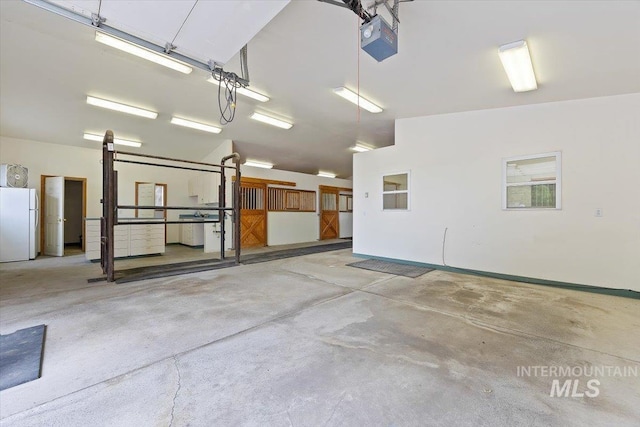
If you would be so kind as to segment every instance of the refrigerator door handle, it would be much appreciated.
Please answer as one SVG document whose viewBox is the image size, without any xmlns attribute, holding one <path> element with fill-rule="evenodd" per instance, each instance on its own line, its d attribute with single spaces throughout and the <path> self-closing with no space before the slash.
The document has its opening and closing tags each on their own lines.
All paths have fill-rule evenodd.
<svg viewBox="0 0 640 427">
<path fill-rule="evenodd" d="M 35 227 L 37 228 L 39 225 L 39 210 L 37 209 L 35 209 Z"/>
</svg>

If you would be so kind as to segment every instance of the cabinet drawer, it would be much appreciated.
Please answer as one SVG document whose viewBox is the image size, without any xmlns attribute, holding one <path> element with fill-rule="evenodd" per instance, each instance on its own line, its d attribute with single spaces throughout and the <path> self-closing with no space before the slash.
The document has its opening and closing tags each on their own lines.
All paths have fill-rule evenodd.
<svg viewBox="0 0 640 427">
<path fill-rule="evenodd" d="M 129 241 L 127 240 L 122 240 L 114 239 L 114 243 L 113 241 L 114 247 L 114 252 L 119 249 L 128 249 L 129 245 Z"/>
<path fill-rule="evenodd" d="M 114 257 L 125 257 L 129 256 L 129 250 L 128 246 L 125 248 L 114 248 Z"/>
<path fill-rule="evenodd" d="M 85 228 L 85 229 L 87 233 L 91 232 L 95 232 L 100 233 L 100 225 L 98 224 L 92 225 L 94 224 L 87 224 Z"/>
<path fill-rule="evenodd" d="M 128 238 L 129 234 L 129 226 L 127 225 L 117 225 L 119 226 L 114 226 L 114 239 L 116 239 L 120 237 Z"/>
<path fill-rule="evenodd" d="M 165 248 L 164 244 L 160 245 L 152 245 L 136 248 L 131 247 L 130 254 L 132 256 L 151 254 L 163 253 L 165 252 Z"/>
<path fill-rule="evenodd" d="M 100 259 L 101 254 L 100 251 L 101 250 L 89 250 L 87 249 L 85 253 L 85 258 L 88 260 L 93 260 Z"/>
<path fill-rule="evenodd" d="M 96 251 L 100 252 L 101 245 L 99 240 L 94 240 L 96 241 L 87 241 L 85 244 L 85 251 L 87 252 L 92 251 Z"/>
<path fill-rule="evenodd" d="M 131 248 L 140 248 L 152 246 L 164 246 L 164 239 L 162 238 L 156 238 L 152 239 L 148 239 L 132 240 L 131 243 Z"/>
</svg>

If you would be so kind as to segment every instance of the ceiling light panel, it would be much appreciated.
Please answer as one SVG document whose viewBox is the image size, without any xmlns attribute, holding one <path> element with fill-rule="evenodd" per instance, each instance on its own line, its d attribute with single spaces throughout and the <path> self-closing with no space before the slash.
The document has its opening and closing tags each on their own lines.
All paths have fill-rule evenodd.
<svg viewBox="0 0 640 427">
<path fill-rule="evenodd" d="M 255 112 L 249 117 L 252 119 L 281 128 L 286 129 L 290 129 L 294 124 L 287 122 L 259 113 Z"/>
<path fill-rule="evenodd" d="M 189 120 L 181 118 L 176 117 L 172 117 L 171 122 L 173 124 L 203 131 L 218 134 L 223 130 L 221 128 L 210 125 Z"/>
<path fill-rule="evenodd" d="M 270 98 L 264 95 L 246 88 L 238 87 L 236 90 L 238 94 L 254 99 L 261 102 L 266 102 L 270 100 Z M 218 86 L 220 82 L 211 76 L 206 80 L 209 82 Z"/>
<path fill-rule="evenodd" d="M 336 174 L 330 172 L 320 171 L 317 174 L 317 176 L 322 177 L 331 178 L 335 178 L 336 176 Z"/>
<path fill-rule="evenodd" d="M 266 162 L 257 161 L 253 160 L 248 160 L 243 164 L 246 166 L 256 167 L 260 168 L 269 169 L 273 168 L 274 165 Z"/>
<path fill-rule="evenodd" d="M 114 138 L 114 144 L 120 145 L 129 146 L 138 148 L 142 146 L 141 142 L 124 139 L 118 138 Z M 103 135 L 88 133 L 84 133 L 83 138 L 86 140 L 101 142 L 103 142 L 104 136 Z"/>
<path fill-rule="evenodd" d="M 379 113 L 383 111 L 383 109 L 370 101 L 360 96 L 356 93 L 350 90 L 345 87 L 341 87 L 333 89 L 334 93 L 351 102 L 368 111 L 372 113 Z"/>
<path fill-rule="evenodd" d="M 350 147 L 352 151 L 359 152 L 363 152 L 370 151 L 374 148 L 365 144 L 360 143 L 356 143 L 355 146 L 351 147 Z"/>
<path fill-rule="evenodd" d="M 119 38 L 97 31 L 95 32 L 95 40 L 101 43 L 155 63 L 185 74 L 188 74 L 192 72 L 192 68 L 189 66 L 179 61 L 173 59 L 166 55 L 155 52 Z"/>
<path fill-rule="evenodd" d="M 147 118 L 154 119 L 158 117 L 158 113 L 152 111 L 115 102 L 103 99 L 90 96 L 87 96 L 87 104 L 125 113 Z"/>
<path fill-rule="evenodd" d="M 499 51 L 499 56 L 512 87 L 515 92 L 523 92 L 537 89 L 537 83 L 532 64 L 530 53 L 526 41 L 522 40 L 500 46 Z"/>
</svg>

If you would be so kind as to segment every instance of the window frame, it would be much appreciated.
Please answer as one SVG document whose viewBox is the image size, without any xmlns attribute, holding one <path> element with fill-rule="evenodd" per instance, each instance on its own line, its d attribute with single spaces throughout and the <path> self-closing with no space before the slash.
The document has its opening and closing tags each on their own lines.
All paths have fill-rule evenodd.
<svg viewBox="0 0 640 427">
<path fill-rule="evenodd" d="M 338 204 L 338 208 L 339 212 L 346 213 L 352 213 L 353 211 L 353 194 L 351 193 L 339 193 Z M 344 210 L 342 209 L 341 202 L 341 198 L 344 197 L 345 199 L 345 204 L 346 206 Z"/>
<path fill-rule="evenodd" d="M 382 192 L 381 190 L 382 198 L 382 212 L 401 212 L 410 211 L 411 205 L 411 173 L 409 169 L 405 171 L 391 172 L 382 174 Z M 401 175 L 406 173 L 407 177 L 407 190 L 398 190 L 384 191 L 384 181 L 385 177 L 395 175 Z M 384 196 L 387 194 L 407 194 L 407 208 L 396 208 L 388 209 L 384 207 Z"/>
<path fill-rule="evenodd" d="M 542 210 L 546 211 L 553 210 L 562 210 L 562 176 L 561 172 L 562 166 L 562 155 L 561 151 L 548 152 L 537 154 L 511 157 L 502 159 L 502 210 L 507 211 L 531 211 Z M 541 181 L 518 183 L 507 183 L 507 173 L 508 163 L 516 161 L 539 159 L 540 158 L 555 157 L 555 181 Z M 546 184 L 555 184 L 555 207 L 507 207 L 507 188 L 510 187 L 543 185 Z"/>
<path fill-rule="evenodd" d="M 317 212 L 317 196 L 316 191 L 276 187 L 267 187 L 267 212 Z M 288 196 L 298 194 L 298 201 L 297 206 L 290 206 Z M 313 201 L 313 207 L 309 207 L 311 201 Z M 305 193 L 307 197 L 304 196 Z"/>
</svg>

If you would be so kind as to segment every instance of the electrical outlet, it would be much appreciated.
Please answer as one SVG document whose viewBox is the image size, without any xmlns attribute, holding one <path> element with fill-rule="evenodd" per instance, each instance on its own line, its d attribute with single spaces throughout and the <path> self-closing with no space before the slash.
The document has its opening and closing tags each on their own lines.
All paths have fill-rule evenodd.
<svg viewBox="0 0 640 427">
<path fill-rule="evenodd" d="M 597 217 L 601 217 L 603 216 L 603 212 L 601 208 L 596 208 L 595 212 L 595 216 Z"/>
<path fill-rule="evenodd" d="M 368 198 L 369 194 L 368 192 L 365 192 L 364 195 L 365 198 Z"/>
</svg>

